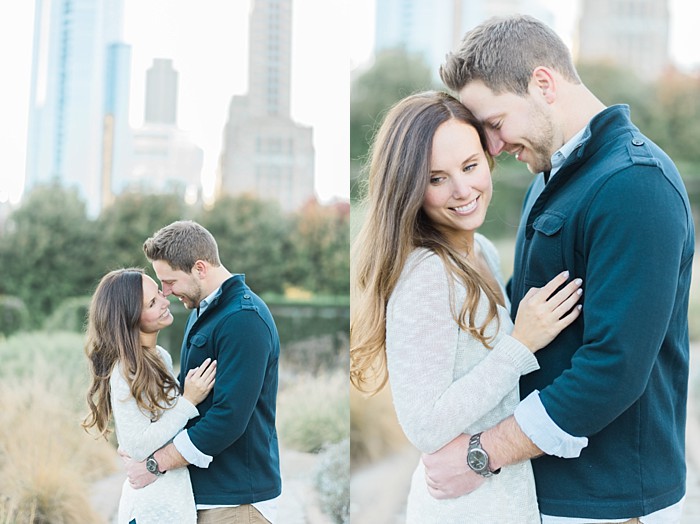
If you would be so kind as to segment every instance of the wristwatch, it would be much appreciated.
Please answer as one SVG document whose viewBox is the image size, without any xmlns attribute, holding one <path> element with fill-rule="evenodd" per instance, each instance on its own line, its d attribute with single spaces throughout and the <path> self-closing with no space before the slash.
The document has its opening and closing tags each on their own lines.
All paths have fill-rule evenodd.
<svg viewBox="0 0 700 524">
<path fill-rule="evenodd" d="M 481 447 L 480 436 L 481 438 L 481 432 L 471 436 L 468 449 L 467 458 L 467 464 L 473 471 L 485 477 L 489 477 L 500 472 L 500 468 L 494 471 L 489 470 L 489 457 L 485 450 Z"/>
<path fill-rule="evenodd" d="M 161 476 L 165 474 L 165 472 L 160 472 L 158 463 L 153 454 L 151 454 L 146 461 L 146 469 L 151 473 L 157 476 Z"/>
</svg>

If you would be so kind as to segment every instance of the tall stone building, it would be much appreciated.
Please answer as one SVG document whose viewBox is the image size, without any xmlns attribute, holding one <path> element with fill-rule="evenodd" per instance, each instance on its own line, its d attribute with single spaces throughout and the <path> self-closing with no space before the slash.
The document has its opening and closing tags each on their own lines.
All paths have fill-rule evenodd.
<svg viewBox="0 0 700 524">
<path fill-rule="evenodd" d="M 648 81 L 656 79 L 670 63 L 669 50 L 669 37 L 670 17 L 668 0 L 582 0 L 578 40 L 577 56 L 578 62 L 605 62 L 632 70 L 640 79 Z"/>
<path fill-rule="evenodd" d="M 311 128 L 292 121 L 290 112 L 292 0 L 252 0 L 249 31 L 249 81 L 247 94 L 233 97 L 230 105 L 228 119 L 224 132 L 223 149 L 220 160 L 220 177 L 217 190 L 218 194 L 242 195 L 247 194 L 264 200 L 277 200 L 283 210 L 294 211 L 314 197 L 314 151 Z"/>
<path fill-rule="evenodd" d="M 146 78 L 145 110 L 143 127 L 133 130 L 133 164 L 130 176 L 123 180 L 118 192 L 127 190 L 153 193 L 170 192 L 181 194 L 187 203 L 195 203 L 201 196 L 201 174 L 203 162 L 203 150 L 191 141 L 187 133 L 177 126 L 178 81 L 179 76 L 170 59 L 154 59 L 152 67 L 147 71 Z"/>
</svg>

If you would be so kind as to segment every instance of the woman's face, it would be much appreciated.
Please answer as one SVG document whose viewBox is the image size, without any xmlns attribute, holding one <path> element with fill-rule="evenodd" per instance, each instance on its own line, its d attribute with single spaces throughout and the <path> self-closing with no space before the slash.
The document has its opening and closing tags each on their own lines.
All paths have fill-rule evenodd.
<svg viewBox="0 0 700 524">
<path fill-rule="evenodd" d="M 142 275 L 143 297 L 142 311 L 140 318 L 140 331 L 144 333 L 150 333 L 157 332 L 161 329 L 170 325 L 173 321 L 173 317 L 169 309 L 169 300 L 163 295 L 155 281 L 147 275 Z"/>
<path fill-rule="evenodd" d="M 423 202 L 423 210 L 436 227 L 443 232 L 455 248 L 462 250 L 473 242 L 474 231 L 483 224 L 492 194 L 492 182 L 489 164 L 475 128 L 459 120 L 452 119 L 440 125 L 433 138 L 430 166 L 430 178 Z"/>
</svg>

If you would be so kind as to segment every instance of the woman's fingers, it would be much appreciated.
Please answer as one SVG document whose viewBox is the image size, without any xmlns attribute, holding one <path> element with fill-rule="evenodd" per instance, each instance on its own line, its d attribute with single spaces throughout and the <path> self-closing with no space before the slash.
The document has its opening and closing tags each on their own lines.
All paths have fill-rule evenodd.
<svg viewBox="0 0 700 524">
<path fill-rule="evenodd" d="M 568 275 L 568 272 L 564 272 L 553 279 L 541 288 L 531 288 L 526 295 L 525 298 L 529 296 L 537 296 L 537 302 L 548 304 L 550 310 L 553 311 L 560 307 L 565 301 L 569 300 L 573 295 L 575 297 L 574 304 L 580 296 L 579 291 L 583 281 L 579 278 L 573 280 L 563 287 L 561 287 L 566 281 L 563 275 Z M 560 287 L 559 291 L 555 291 Z"/>
<path fill-rule="evenodd" d="M 557 306 L 553 310 L 558 319 L 562 317 L 573 308 L 577 304 L 581 297 L 583 292 L 582 288 L 579 287 L 567 297 Z"/>
<path fill-rule="evenodd" d="M 205 371 L 210 364 L 212 358 L 208 358 L 204 360 L 204 361 L 201 365 L 191 369 L 188 373 L 188 376 L 190 376 L 190 373 L 195 374 L 199 375 L 197 376 L 202 376 Z"/>
<path fill-rule="evenodd" d="M 207 379 L 207 380 L 214 377 L 216 373 L 216 360 L 212 360 L 202 372 L 201 377 Z"/>
<path fill-rule="evenodd" d="M 559 287 L 566 283 L 569 277 L 569 271 L 564 271 L 553 278 L 544 286 L 540 289 L 542 297 L 545 301 L 549 299 Z"/>
<path fill-rule="evenodd" d="M 558 321 L 558 326 L 560 326 L 560 331 L 564 329 L 574 322 L 579 316 L 582 310 L 582 305 L 577 305 L 569 312 L 564 314 Z"/>
<path fill-rule="evenodd" d="M 572 281 L 551 297 L 548 301 L 552 306 L 554 311 L 572 299 L 574 299 L 574 305 L 578 300 L 582 293 L 581 284 L 582 286 L 582 280 L 578 278 Z M 572 304 L 564 310 L 567 311 L 574 306 Z"/>
</svg>

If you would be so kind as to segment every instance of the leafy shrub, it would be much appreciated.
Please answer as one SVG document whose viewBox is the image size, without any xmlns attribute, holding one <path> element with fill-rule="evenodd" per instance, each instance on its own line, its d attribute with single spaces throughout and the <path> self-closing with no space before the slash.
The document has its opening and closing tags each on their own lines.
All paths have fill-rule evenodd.
<svg viewBox="0 0 700 524">
<path fill-rule="evenodd" d="M 350 436 L 351 450 L 351 463 L 353 468 L 377 461 L 410 445 L 398 422 L 394 407 L 390 388 L 386 386 L 374 396 L 368 397 L 352 388 L 349 395 L 351 418 L 351 432 Z"/>
<path fill-rule="evenodd" d="M 286 369 L 304 373 L 318 374 L 335 369 L 343 368 L 347 369 L 349 358 L 348 332 L 338 331 L 333 334 L 326 334 L 292 342 L 282 339 L 283 346 L 281 352 L 282 362 Z"/>
<path fill-rule="evenodd" d="M 0 397 L 2 404 L 0 414 L 0 522 L 12 522 L 74 524 L 89 524 L 101 521 L 90 506 L 88 483 L 115 471 L 115 449 L 108 443 L 87 434 L 80 425 L 86 411 L 84 399 L 88 380 L 86 360 L 83 354 L 83 336 L 73 333 L 58 333 L 48 334 L 36 332 L 16 335 L 0 343 Z"/>
<path fill-rule="evenodd" d="M 338 442 L 349 436 L 350 419 L 349 421 L 347 369 L 326 375 L 299 377 L 294 383 L 281 390 L 278 400 L 277 418 L 281 441 L 288 447 L 299 451 L 316 453 L 323 449 L 326 444 Z"/>
<path fill-rule="evenodd" d="M 29 313 L 27 307 L 19 297 L 6 295 L 0 295 L 0 334 L 9 335 L 27 327 L 29 323 Z"/>
<path fill-rule="evenodd" d="M 322 510 L 333 519 L 336 524 L 349 524 L 350 487 L 350 470 L 349 439 L 347 438 L 339 442 L 329 445 L 324 449 L 314 477 L 315 486 L 319 495 Z"/>
<path fill-rule="evenodd" d="M 62 330 L 80 333 L 84 332 L 87 319 L 87 315 L 90 304 L 91 296 L 82 296 L 65 299 L 51 314 L 44 323 L 44 329 L 52 331 L 55 330 Z"/>
<path fill-rule="evenodd" d="M 0 368 L 0 379 L 4 382 L 10 378 L 28 380 L 47 375 L 49 382 L 57 380 L 59 375 L 64 383 L 56 394 L 65 393 L 64 400 L 72 410 L 77 411 L 86 409 L 84 400 L 88 385 L 88 368 L 84 350 L 85 339 L 82 334 L 63 332 L 46 333 L 37 331 L 17 334 L 0 343 L 0 360 L 3 364 Z"/>
</svg>

